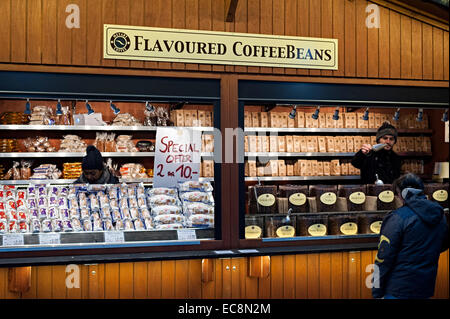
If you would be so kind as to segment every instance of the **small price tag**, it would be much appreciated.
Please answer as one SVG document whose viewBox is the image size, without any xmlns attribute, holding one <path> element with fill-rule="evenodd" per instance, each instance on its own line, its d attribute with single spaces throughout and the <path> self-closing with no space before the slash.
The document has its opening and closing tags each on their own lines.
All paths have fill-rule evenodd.
<svg viewBox="0 0 450 319">
<path fill-rule="evenodd" d="M 193 229 L 177 229 L 177 234 L 178 240 L 193 240 L 197 239 L 195 230 Z"/>
<path fill-rule="evenodd" d="M 60 234 L 58 233 L 41 233 L 43 234 L 39 234 L 39 243 L 43 245 L 57 245 L 61 243 L 60 240 Z"/>
<path fill-rule="evenodd" d="M 105 243 L 122 243 L 125 241 L 124 238 L 124 233 L 121 231 L 109 231 L 104 233 L 104 239 Z"/>
<path fill-rule="evenodd" d="M 4 235 L 3 236 L 3 246 L 19 246 L 24 245 L 24 238 L 23 234 L 6 234 Z"/>
</svg>

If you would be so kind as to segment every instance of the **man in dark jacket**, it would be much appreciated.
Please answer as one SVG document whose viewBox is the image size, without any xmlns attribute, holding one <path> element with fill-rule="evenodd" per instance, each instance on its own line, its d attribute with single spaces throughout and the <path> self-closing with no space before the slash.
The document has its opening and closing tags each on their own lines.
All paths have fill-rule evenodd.
<svg viewBox="0 0 450 319">
<path fill-rule="evenodd" d="M 400 176 L 401 166 L 401 161 L 399 156 L 393 151 L 393 147 L 397 141 L 397 131 L 395 127 L 386 122 L 377 130 L 376 138 L 376 142 L 387 144 L 381 151 L 374 151 L 371 144 L 363 144 L 360 150 L 356 153 L 351 162 L 354 167 L 360 169 L 361 181 L 362 184 L 372 184 L 376 181 L 376 176 L 386 184 L 391 184 L 394 180 Z"/>
<path fill-rule="evenodd" d="M 435 202 L 427 200 L 423 192 L 424 186 L 420 178 L 413 174 L 409 173 L 395 181 L 393 186 L 405 205 L 384 217 L 381 229 L 377 255 L 375 259 L 377 275 L 374 271 L 374 279 L 372 294 L 374 298 L 398 299 L 420 299 L 433 297 L 440 253 L 448 248 L 448 227 L 442 207 Z"/>
<path fill-rule="evenodd" d="M 82 173 L 80 177 L 74 182 L 77 184 L 81 183 L 96 184 L 115 184 L 119 183 L 118 178 L 111 173 L 108 168 L 105 167 L 101 153 L 95 146 L 89 145 L 86 149 L 86 155 L 82 161 Z"/>
</svg>

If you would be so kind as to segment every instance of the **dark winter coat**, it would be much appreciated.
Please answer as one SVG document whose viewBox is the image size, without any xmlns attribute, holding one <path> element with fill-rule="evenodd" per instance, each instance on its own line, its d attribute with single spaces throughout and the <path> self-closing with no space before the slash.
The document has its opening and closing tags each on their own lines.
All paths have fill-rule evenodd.
<svg viewBox="0 0 450 319">
<path fill-rule="evenodd" d="M 94 182 L 89 182 L 85 177 L 83 173 L 80 176 L 74 183 L 77 184 L 117 184 L 119 183 L 119 179 L 110 172 L 108 168 L 104 168 L 102 174 L 99 179 Z"/>
<path fill-rule="evenodd" d="M 386 184 L 392 184 L 392 182 L 400 176 L 401 168 L 401 161 L 399 156 L 392 150 L 382 150 L 378 152 L 371 152 L 366 156 L 361 150 L 356 153 L 351 162 L 352 165 L 360 170 L 361 174 L 361 184 L 372 184 L 375 182 L 376 178 L 375 174 L 377 174 L 379 179 L 383 181 Z"/>
<path fill-rule="evenodd" d="M 448 248 L 448 226 L 442 207 L 435 202 L 427 200 L 422 190 L 408 188 L 405 198 L 405 205 L 389 214 L 384 218 L 380 234 L 380 239 L 375 263 L 379 271 L 379 289 L 375 281 L 372 292 L 373 298 L 380 298 L 387 294 L 404 299 L 419 299 L 432 297 L 434 293 L 439 257 L 441 252 Z M 375 271 L 373 278 L 377 278 Z"/>
</svg>

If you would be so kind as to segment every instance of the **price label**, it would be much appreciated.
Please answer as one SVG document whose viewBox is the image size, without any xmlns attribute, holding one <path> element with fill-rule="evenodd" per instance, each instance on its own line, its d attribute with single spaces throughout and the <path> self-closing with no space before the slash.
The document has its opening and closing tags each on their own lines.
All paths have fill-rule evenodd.
<svg viewBox="0 0 450 319">
<path fill-rule="evenodd" d="M 24 245 L 24 238 L 23 234 L 6 234 L 4 235 L 3 236 L 3 246 L 19 246 Z"/>
<path fill-rule="evenodd" d="M 108 231 L 104 233 L 104 239 L 105 243 L 122 243 L 125 241 L 124 238 L 124 232 L 122 231 Z"/>
<path fill-rule="evenodd" d="M 156 142 L 154 166 L 154 187 L 176 187 L 179 181 L 185 181 L 198 180 L 200 173 L 201 147 L 202 147 L 201 138 L 201 132 L 190 128 L 158 127 L 156 135 Z"/>
<path fill-rule="evenodd" d="M 197 239 L 195 230 L 193 229 L 177 229 L 177 236 L 178 240 L 193 240 Z"/>
<path fill-rule="evenodd" d="M 58 233 L 41 233 L 43 234 L 39 234 L 39 243 L 43 245 L 56 245 L 60 244 L 60 234 Z"/>
</svg>

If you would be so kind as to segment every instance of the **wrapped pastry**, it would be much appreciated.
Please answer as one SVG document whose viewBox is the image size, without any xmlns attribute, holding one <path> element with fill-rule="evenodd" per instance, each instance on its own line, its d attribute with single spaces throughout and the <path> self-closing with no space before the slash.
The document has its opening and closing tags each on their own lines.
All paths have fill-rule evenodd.
<svg viewBox="0 0 450 319">
<path fill-rule="evenodd" d="M 152 229 L 153 229 L 153 222 L 151 218 L 147 217 L 145 218 L 144 219 L 144 223 L 145 227 L 147 230 Z"/>
<path fill-rule="evenodd" d="M 119 210 L 117 209 L 113 209 L 111 215 L 114 222 L 116 222 L 122 219 L 122 216 Z"/>
<path fill-rule="evenodd" d="M 136 207 L 137 209 L 138 205 L 138 202 L 136 198 L 137 197 L 132 196 L 134 197 L 129 197 L 128 200 L 130 209 L 132 207 Z"/>
<path fill-rule="evenodd" d="M 29 231 L 29 226 L 27 221 L 19 221 L 18 226 L 18 232 L 23 233 L 28 233 Z"/>
<path fill-rule="evenodd" d="M 39 208 L 39 219 L 46 219 L 48 218 L 47 213 L 47 208 L 43 207 L 41 208 Z"/>
<path fill-rule="evenodd" d="M 183 201 L 195 202 L 212 203 L 212 197 L 211 193 L 202 192 L 198 191 L 194 191 L 192 192 L 187 192 L 181 193 L 180 198 Z"/>
<path fill-rule="evenodd" d="M 103 220 L 107 219 L 111 219 L 112 218 L 111 211 L 109 207 L 110 206 L 105 206 L 107 207 L 103 207 L 100 211 L 100 216 Z"/>
<path fill-rule="evenodd" d="M 130 219 L 126 219 L 125 221 L 124 219 L 124 230 L 136 230 L 134 229 L 134 225 L 133 223 Z"/>
<path fill-rule="evenodd" d="M 70 220 L 66 219 L 65 219 L 62 221 L 63 225 L 63 231 L 66 232 L 71 232 L 73 231 L 72 222 Z"/>
<path fill-rule="evenodd" d="M 39 220 L 39 213 L 38 209 L 34 208 L 33 209 L 29 209 L 29 213 L 30 219 L 35 219 Z"/>
<path fill-rule="evenodd" d="M 176 214 L 180 215 L 182 214 L 182 210 L 181 207 L 174 205 L 160 205 L 152 208 L 152 212 L 153 216 L 163 215 L 168 214 Z"/>
<path fill-rule="evenodd" d="M 149 197 L 148 201 L 150 206 L 152 208 L 159 205 L 179 205 L 179 202 L 177 198 L 171 196 L 163 195 L 154 195 L 156 196 Z"/>
<path fill-rule="evenodd" d="M 192 226 L 193 227 L 213 227 L 214 225 L 214 217 L 213 215 L 201 214 L 194 214 L 196 215 L 191 215 L 188 220 L 188 224 Z"/>
<path fill-rule="evenodd" d="M 80 219 L 83 220 L 90 219 L 90 214 L 88 209 L 86 208 L 81 208 L 80 211 Z"/>
<path fill-rule="evenodd" d="M 151 215 L 148 209 L 146 208 L 142 209 L 140 209 L 140 211 L 142 218 L 151 218 Z"/>
<path fill-rule="evenodd" d="M 18 224 L 17 220 L 10 220 L 8 223 L 8 232 L 11 233 L 17 233 L 18 231 Z"/>
<path fill-rule="evenodd" d="M 103 224 L 101 219 L 99 218 L 95 218 L 93 221 L 93 231 L 103 231 Z"/>
<path fill-rule="evenodd" d="M 64 228 L 63 223 L 61 219 L 52 219 L 51 223 L 52 227 L 52 231 L 57 232 L 63 232 L 64 230 Z"/>
<path fill-rule="evenodd" d="M 119 205 L 117 200 L 115 199 L 111 199 L 109 203 L 111 209 L 119 209 Z"/>
<path fill-rule="evenodd" d="M 103 221 L 103 229 L 106 231 L 110 231 L 114 230 L 114 227 L 111 220 L 108 219 Z"/>
<path fill-rule="evenodd" d="M 121 209 L 122 217 L 122 219 L 127 220 L 127 219 L 131 220 L 132 218 L 130 211 L 128 208 L 123 208 L 125 209 Z"/>
<path fill-rule="evenodd" d="M 0 220 L 0 234 L 3 234 L 7 232 L 7 226 L 8 228 L 7 221 L 5 220 Z"/>
<path fill-rule="evenodd" d="M 158 230 L 170 230 L 181 229 L 185 227 L 181 224 L 179 223 L 175 223 L 173 224 L 162 224 L 156 225 L 155 229 Z"/>
<path fill-rule="evenodd" d="M 165 214 L 161 215 L 158 215 L 153 218 L 154 223 L 157 224 L 168 224 L 179 223 L 183 223 L 185 222 L 185 218 L 183 215 L 173 214 Z"/>
<path fill-rule="evenodd" d="M 69 215 L 71 219 L 74 218 L 80 218 L 80 216 L 79 209 L 77 208 L 70 208 L 69 211 Z"/>
<path fill-rule="evenodd" d="M 124 222 L 120 219 L 118 220 L 116 220 L 115 223 L 115 230 L 124 230 L 125 228 Z"/>
<path fill-rule="evenodd" d="M 51 232 L 52 230 L 52 224 L 50 219 L 45 219 L 42 221 L 41 228 L 42 232 Z"/>
<path fill-rule="evenodd" d="M 93 230 L 92 223 L 90 219 L 85 219 L 86 220 L 83 220 L 82 224 L 84 232 L 85 231 L 91 231 Z"/>
<path fill-rule="evenodd" d="M 213 191 L 213 188 L 210 182 L 190 181 L 186 181 L 184 182 L 179 182 L 178 187 L 180 192 L 190 192 L 194 191 L 209 192 Z"/>
<path fill-rule="evenodd" d="M 59 212 L 60 218 L 64 219 L 62 220 L 69 219 L 71 217 L 70 214 L 69 209 L 65 208 L 59 208 Z"/>
<path fill-rule="evenodd" d="M 139 219 L 140 217 L 139 211 L 138 208 L 132 207 L 134 208 L 130 208 L 130 213 L 132 221 L 133 220 Z"/>
<path fill-rule="evenodd" d="M 37 219 L 32 219 L 30 223 L 31 232 L 34 233 L 40 233 L 41 231 L 41 224 L 39 220 Z"/>
<path fill-rule="evenodd" d="M 137 219 L 133 222 L 135 230 L 145 230 L 145 227 L 143 221 L 141 219 Z"/>
<path fill-rule="evenodd" d="M 78 232 L 83 231 L 83 228 L 81 223 L 79 219 L 77 218 L 73 218 L 71 219 L 73 231 Z"/>
<path fill-rule="evenodd" d="M 47 213 L 48 218 L 52 219 L 56 219 L 60 218 L 59 214 L 59 210 L 55 207 L 49 207 Z"/>
<path fill-rule="evenodd" d="M 152 188 L 148 189 L 147 194 L 148 197 L 151 197 L 157 195 L 164 195 L 173 196 L 177 196 L 177 192 L 176 188 L 167 188 L 161 187 L 159 188 Z"/>
</svg>

